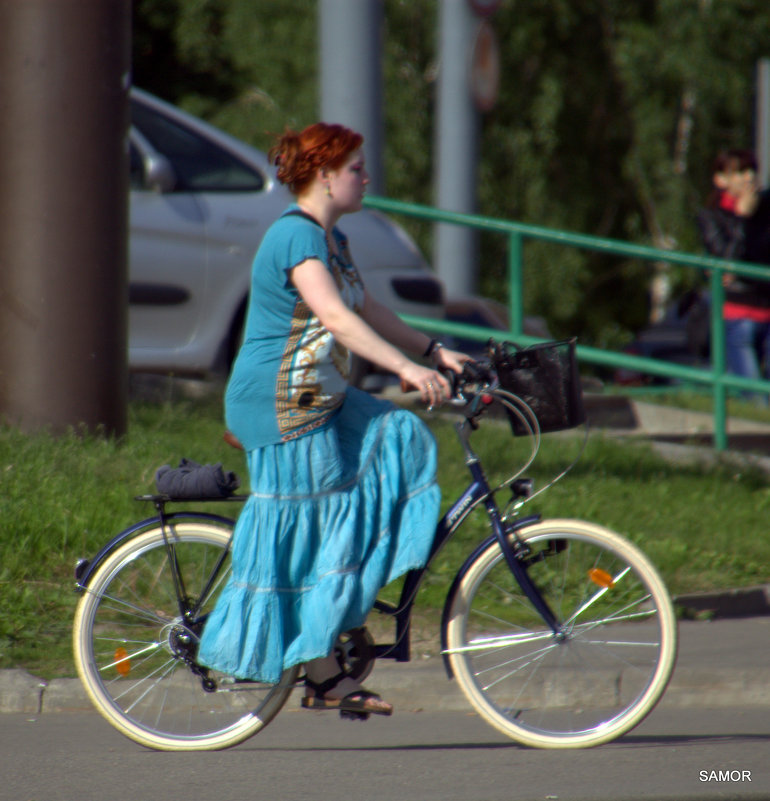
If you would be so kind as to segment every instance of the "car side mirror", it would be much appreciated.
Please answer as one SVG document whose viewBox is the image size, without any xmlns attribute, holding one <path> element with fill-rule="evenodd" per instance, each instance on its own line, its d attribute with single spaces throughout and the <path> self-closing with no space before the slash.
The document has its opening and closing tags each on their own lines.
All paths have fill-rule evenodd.
<svg viewBox="0 0 770 801">
<path fill-rule="evenodd" d="M 170 162 L 163 155 L 156 153 L 145 155 L 143 160 L 144 188 L 161 193 L 167 193 L 173 191 L 177 182 L 174 170 Z"/>
</svg>

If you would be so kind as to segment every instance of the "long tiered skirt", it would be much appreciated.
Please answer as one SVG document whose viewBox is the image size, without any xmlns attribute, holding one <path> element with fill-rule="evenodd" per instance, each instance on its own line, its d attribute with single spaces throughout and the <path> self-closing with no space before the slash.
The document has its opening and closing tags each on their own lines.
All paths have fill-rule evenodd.
<svg viewBox="0 0 770 801">
<path fill-rule="evenodd" d="M 285 668 L 330 654 L 339 633 L 363 624 L 381 588 L 410 569 L 422 567 L 428 559 L 441 500 L 436 482 L 436 445 L 430 432 L 415 415 L 352 388 L 332 424 L 317 432 L 280 444 L 248 452 L 251 493 L 237 522 L 233 543 L 231 576 L 205 626 L 198 651 L 202 664 L 240 678 L 276 683 Z"/>
</svg>

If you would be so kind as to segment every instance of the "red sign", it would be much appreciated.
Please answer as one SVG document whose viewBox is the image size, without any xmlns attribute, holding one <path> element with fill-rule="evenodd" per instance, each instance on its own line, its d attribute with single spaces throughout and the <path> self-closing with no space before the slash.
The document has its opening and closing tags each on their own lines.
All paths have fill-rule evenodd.
<svg viewBox="0 0 770 801">
<path fill-rule="evenodd" d="M 483 112 L 490 111 L 495 105 L 498 95 L 500 76 L 500 62 L 498 45 L 496 36 L 492 27 L 487 20 L 481 20 L 472 49 L 470 82 L 472 95 L 477 108 Z"/>
</svg>

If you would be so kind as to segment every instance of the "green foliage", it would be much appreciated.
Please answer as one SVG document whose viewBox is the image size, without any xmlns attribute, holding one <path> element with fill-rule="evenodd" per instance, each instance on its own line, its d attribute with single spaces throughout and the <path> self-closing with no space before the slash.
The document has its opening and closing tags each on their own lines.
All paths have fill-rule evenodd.
<svg viewBox="0 0 770 801">
<path fill-rule="evenodd" d="M 386 192 L 389 196 L 424 204 L 432 204 L 433 190 L 430 178 L 433 167 L 432 151 L 435 84 L 437 76 L 436 54 L 437 50 L 437 11 L 435 3 L 418 0 L 393 2 L 389 0 L 386 5 L 383 57 L 383 68 L 386 99 L 384 111 L 385 121 L 385 134 Z"/>
<path fill-rule="evenodd" d="M 9 427 L 0 427 L 0 519 L 4 520 L 0 545 L 0 668 L 23 665 L 33 671 L 44 667 L 48 675 L 71 674 L 69 635 L 77 597 L 74 588 L 74 566 L 80 557 L 91 557 L 120 530 L 155 512 L 151 507 L 137 503 L 133 496 L 153 491 L 155 469 L 162 464 L 176 464 L 183 455 L 205 463 L 225 462 L 242 475 L 242 460 L 222 440 L 221 403 L 215 402 L 171 403 L 160 406 L 139 404 L 131 405 L 130 433 L 121 443 L 73 430 L 66 436 L 54 437 L 44 432 L 28 435 Z"/>
<path fill-rule="evenodd" d="M 699 250 L 693 216 L 710 188 L 710 164 L 722 147 L 753 145 L 755 62 L 770 52 L 770 7 L 762 0 L 651 0 L 641 3 L 610 3 L 596 0 L 506 0 L 490 19 L 500 44 L 502 84 L 497 106 L 483 117 L 479 153 L 478 209 L 482 214 L 659 246 Z M 137 0 L 134 6 L 134 72 L 136 83 L 206 118 L 263 149 L 285 125 L 304 126 L 318 115 L 318 3 L 311 0 Z M 433 196 L 434 106 L 436 85 L 438 4 L 435 0 L 384 0 L 385 153 L 386 193 L 392 197 L 430 204 Z M 552 246 L 528 245 L 525 250 L 526 312 L 544 316 L 553 334 L 577 334 L 585 344 L 617 347 L 648 321 L 648 287 L 656 265 Z M 491 235 L 481 245 L 480 293 L 505 302 L 507 294 L 507 242 Z M 675 290 L 698 282 L 699 276 L 683 267 L 668 270 Z M 407 226 L 430 256 L 430 228 L 407 222 Z"/>
<path fill-rule="evenodd" d="M 134 5 L 134 80 L 136 84 L 178 105 L 258 147 L 267 148 L 286 126 L 303 127 L 313 121 L 317 113 L 317 58 L 316 23 L 317 4 L 311 0 L 261 0 L 257 3 L 250 0 L 138 0 Z"/>
</svg>

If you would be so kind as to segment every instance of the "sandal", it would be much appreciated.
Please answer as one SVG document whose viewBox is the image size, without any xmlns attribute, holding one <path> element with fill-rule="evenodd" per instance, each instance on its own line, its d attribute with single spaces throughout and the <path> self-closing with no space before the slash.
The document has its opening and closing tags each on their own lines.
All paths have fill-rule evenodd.
<svg viewBox="0 0 770 801">
<path fill-rule="evenodd" d="M 393 711 L 393 707 L 382 700 L 378 694 L 362 688 L 355 690 L 342 698 L 326 698 L 325 694 L 336 686 L 344 679 L 349 677 L 346 673 L 342 672 L 321 683 L 315 683 L 306 677 L 305 684 L 307 689 L 312 691 L 312 694 L 308 693 L 302 698 L 301 704 L 303 708 L 318 710 L 338 710 L 342 718 L 367 720 L 370 714 L 376 714 L 390 716 Z"/>
</svg>

